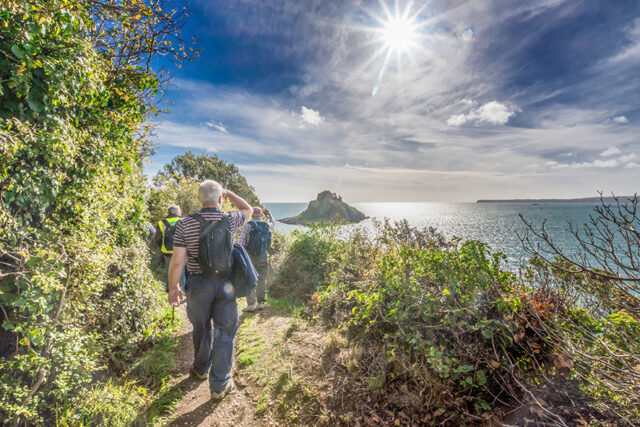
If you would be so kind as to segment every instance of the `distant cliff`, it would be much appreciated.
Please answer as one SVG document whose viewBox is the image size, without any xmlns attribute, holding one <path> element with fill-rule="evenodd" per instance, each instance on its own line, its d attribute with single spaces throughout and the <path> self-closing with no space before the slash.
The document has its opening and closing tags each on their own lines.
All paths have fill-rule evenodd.
<svg viewBox="0 0 640 427">
<path fill-rule="evenodd" d="M 600 197 L 590 197 L 588 198 L 564 199 L 516 199 L 494 200 L 477 200 L 476 203 L 546 203 L 576 203 L 599 204 L 601 200 Z M 603 202 L 608 204 L 615 203 L 615 199 L 612 197 L 603 197 Z M 632 199 L 632 196 L 619 196 L 619 200 L 623 205 L 628 199 Z"/>
<path fill-rule="evenodd" d="M 310 202 L 306 210 L 294 217 L 279 219 L 280 222 L 288 224 L 298 224 L 302 225 L 310 223 L 357 223 L 367 218 L 362 212 L 342 201 L 342 197 L 337 195 L 329 191 L 324 191 L 319 193 L 316 199 Z"/>
</svg>

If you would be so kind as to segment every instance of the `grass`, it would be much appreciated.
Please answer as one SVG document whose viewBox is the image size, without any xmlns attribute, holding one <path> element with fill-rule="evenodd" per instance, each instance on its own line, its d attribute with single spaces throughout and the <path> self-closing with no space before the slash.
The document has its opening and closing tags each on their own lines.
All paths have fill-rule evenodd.
<svg viewBox="0 0 640 427">
<path fill-rule="evenodd" d="M 238 368 L 243 369 L 255 364 L 264 351 L 267 342 L 256 332 L 254 327 L 252 327 L 256 322 L 257 317 L 252 317 L 244 320 L 242 326 L 238 332 L 238 340 L 236 361 Z"/>
<path fill-rule="evenodd" d="M 162 424 L 164 416 L 174 409 L 182 397 L 183 393 L 179 386 L 171 386 L 172 373 L 175 368 L 175 359 L 178 348 L 178 340 L 174 333 L 180 326 L 182 320 L 176 316 L 175 322 L 166 329 L 164 335 L 141 355 L 129 369 L 121 377 L 113 377 L 72 400 L 59 410 L 57 418 L 57 425 L 64 426 L 103 425 L 116 426 L 142 426 Z M 164 317 L 170 316 L 170 307 Z"/>
<path fill-rule="evenodd" d="M 174 368 L 174 360 L 178 343 L 174 337 L 170 335 L 164 335 L 160 341 L 143 354 L 131 368 L 128 374 L 132 378 L 138 379 L 141 383 L 152 389 L 158 389 L 164 384 L 168 372 Z"/>
<path fill-rule="evenodd" d="M 270 322 L 271 315 L 264 316 L 259 313 L 245 314 L 237 335 L 237 351 L 236 362 L 238 367 L 254 384 L 263 389 L 256 401 L 255 416 L 263 416 L 270 413 L 288 425 L 306 424 L 308 416 L 319 406 L 318 394 L 309 381 L 298 371 L 289 348 L 285 343 L 295 332 L 306 327 L 306 322 L 300 315 L 303 306 L 290 300 L 268 298 L 268 305 L 277 313 L 274 318 L 280 316 L 287 317 L 286 322 Z M 245 301 L 239 301 L 240 305 Z M 279 326 L 274 328 L 275 323 Z"/>
<path fill-rule="evenodd" d="M 270 306 L 279 311 L 284 315 L 290 317 L 299 318 L 302 312 L 305 307 L 300 303 L 293 300 L 288 299 L 284 298 L 272 298 L 268 297 L 267 302 Z"/>
<path fill-rule="evenodd" d="M 132 381 L 121 381 L 110 379 L 105 383 L 95 387 L 67 404 L 59 414 L 56 421 L 56 425 L 66 426 L 103 425 L 116 426 L 135 425 L 140 412 L 144 410 L 146 403 L 146 389 L 137 385 Z"/>
</svg>

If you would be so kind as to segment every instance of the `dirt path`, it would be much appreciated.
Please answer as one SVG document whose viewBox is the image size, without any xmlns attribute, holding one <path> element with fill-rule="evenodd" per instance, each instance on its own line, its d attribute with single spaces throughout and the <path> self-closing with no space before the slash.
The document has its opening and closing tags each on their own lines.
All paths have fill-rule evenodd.
<svg viewBox="0 0 640 427">
<path fill-rule="evenodd" d="M 184 319 L 183 325 L 179 333 L 180 346 L 181 350 L 176 361 L 177 371 L 175 382 L 184 392 L 184 396 L 170 417 L 170 426 L 259 426 L 278 425 L 267 412 L 256 416 L 256 405 L 263 393 L 263 388 L 250 378 L 248 371 L 237 368 L 237 356 L 234 360 L 234 368 L 231 372 L 237 387 L 218 404 L 209 403 L 210 395 L 208 381 L 200 381 L 190 376 L 189 372 L 193 359 L 193 348 L 191 338 L 192 327 L 186 316 L 184 304 L 176 311 L 176 315 Z M 269 308 L 261 312 L 247 315 L 241 315 L 240 327 L 236 341 L 236 355 L 239 348 L 257 339 L 261 343 L 272 343 L 272 331 L 278 329 L 291 322 L 291 318 L 279 316 L 273 309 Z M 246 359 L 242 359 L 244 364 L 248 363 Z"/>
</svg>

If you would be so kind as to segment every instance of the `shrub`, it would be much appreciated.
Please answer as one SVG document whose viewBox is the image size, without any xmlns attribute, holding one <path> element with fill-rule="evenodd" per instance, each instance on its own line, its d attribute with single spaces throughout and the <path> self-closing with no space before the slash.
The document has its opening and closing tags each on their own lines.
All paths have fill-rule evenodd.
<svg viewBox="0 0 640 427">
<path fill-rule="evenodd" d="M 306 232 L 294 231 L 294 241 L 288 249 L 284 258 L 276 268 L 276 272 L 270 280 L 269 293 L 271 297 L 280 298 L 286 298 L 297 301 L 306 302 L 316 290 L 320 286 L 327 282 L 329 275 L 337 266 L 335 255 L 339 243 L 330 228 L 315 227 Z M 278 249 L 277 244 L 274 250 Z"/>
<path fill-rule="evenodd" d="M 145 191 L 141 168 L 142 157 L 148 148 L 146 121 L 156 111 L 152 99 L 162 86 L 157 75 L 133 62 L 143 54 L 152 55 L 157 42 L 139 43 L 163 15 L 164 28 L 179 29 L 158 10 L 159 2 L 155 6 L 105 5 L 100 2 L 45 0 L 41 1 L 4 1 L 0 6 L 0 188 L 0 319 L 3 331 L 0 337 L 0 419 L 16 423 L 49 424 L 72 402 L 80 402 L 98 371 L 108 366 L 121 369 L 137 356 L 140 349 L 158 338 L 165 326 L 165 309 L 159 289 L 148 268 L 148 256 L 142 238 L 145 219 Z M 93 31 L 109 31 L 95 39 L 89 36 Z M 93 395 L 103 391 L 95 384 Z"/>
<path fill-rule="evenodd" d="M 446 241 L 432 229 L 416 230 L 403 223 L 376 223 L 376 231 L 359 228 L 342 236 L 336 229 L 314 229 L 298 233 L 284 259 L 279 278 L 284 279 L 282 290 L 312 303 L 312 313 L 328 327 L 344 331 L 353 350 L 344 367 L 351 377 L 339 400 L 349 399 L 362 417 L 371 418 L 371 413 L 363 411 L 361 402 L 368 401 L 377 418 L 390 423 L 402 418 L 416 424 L 441 423 L 458 424 L 504 422 L 510 424 L 533 422 L 571 424 L 586 420 L 590 422 L 637 422 L 634 377 L 621 383 L 631 386 L 626 391 L 615 385 L 635 359 L 606 359 L 607 349 L 623 354 L 637 353 L 638 341 L 636 320 L 621 311 L 606 317 L 595 316 L 552 283 L 575 283 L 574 279 L 548 271 L 547 282 L 541 279 L 541 272 L 532 266 L 521 278 L 506 269 L 503 255 L 490 253 L 486 245 L 475 241 Z M 569 328 L 582 331 L 582 340 L 566 340 Z M 618 376 L 607 379 L 605 372 Z M 575 328 L 578 318 L 582 327 Z"/>
</svg>

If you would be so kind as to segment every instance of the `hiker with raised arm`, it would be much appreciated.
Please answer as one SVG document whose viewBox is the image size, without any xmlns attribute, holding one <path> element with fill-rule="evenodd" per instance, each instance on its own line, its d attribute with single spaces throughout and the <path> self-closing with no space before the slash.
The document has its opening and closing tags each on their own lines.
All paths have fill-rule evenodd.
<svg viewBox="0 0 640 427">
<path fill-rule="evenodd" d="M 169 206 L 167 216 L 158 222 L 157 229 L 154 233 L 152 239 L 152 244 L 158 247 L 163 258 L 165 270 L 165 291 L 168 291 L 169 277 L 169 267 L 173 252 L 173 247 L 175 231 L 178 222 L 181 216 L 181 211 L 180 207 L 176 205 Z M 185 281 L 184 270 L 183 271 L 180 281 L 181 286 L 184 286 Z"/>
<path fill-rule="evenodd" d="M 169 303 L 175 307 L 183 300 L 184 294 L 178 285 L 181 267 L 186 259 L 187 273 L 186 294 L 188 318 L 193 326 L 194 361 L 191 370 L 192 375 L 201 380 L 209 379 L 212 402 L 220 401 L 234 386 L 231 371 L 234 348 L 234 339 L 239 325 L 238 310 L 234 287 L 230 280 L 233 245 L 233 236 L 251 214 L 253 209 L 246 201 L 232 192 L 222 188 L 220 184 L 212 180 L 206 180 L 199 185 L 198 198 L 202 206 L 201 210 L 180 220 L 177 225 L 174 240 L 174 250 L 169 272 Z M 227 213 L 222 212 L 220 208 L 225 197 L 238 210 Z"/>
<path fill-rule="evenodd" d="M 260 207 L 253 207 L 252 220 L 245 224 L 237 241 L 245 247 L 258 274 L 258 282 L 257 286 L 247 297 L 247 305 L 243 310 L 250 312 L 264 309 L 266 301 L 266 286 L 269 269 L 268 257 L 268 251 L 271 245 L 272 235 L 271 230 L 274 226 L 275 222 L 269 210 L 265 209 L 264 213 Z M 264 217 L 267 221 L 261 219 Z"/>
</svg>

